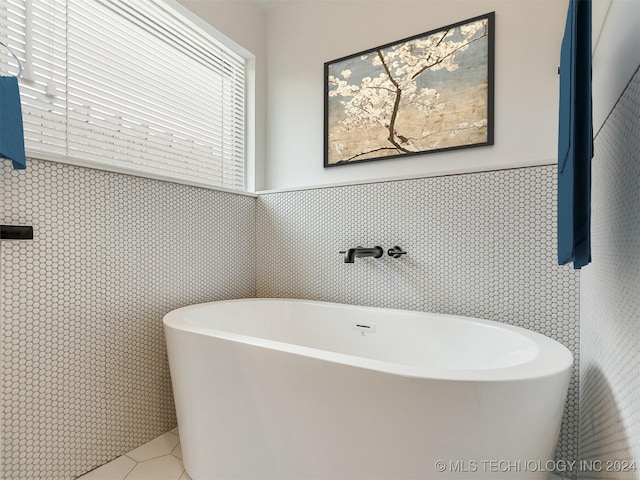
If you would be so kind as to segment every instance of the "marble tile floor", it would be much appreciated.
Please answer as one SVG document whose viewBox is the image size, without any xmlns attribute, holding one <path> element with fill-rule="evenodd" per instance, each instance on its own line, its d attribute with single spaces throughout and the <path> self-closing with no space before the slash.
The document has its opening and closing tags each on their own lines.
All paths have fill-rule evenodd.
<svg viewBox="0 0 640 480">
<path fill-rule="evenodd" d="M 94 470 L 79 477 L 75 480 L 192 480 L 186 472 L 183 465 L 178 428 L 174 429 Z"/>
<path fill-rule="evenodd" d="M 182 462 L 182 455 L 178 433 L 178 428 L 174 429 L 94 470 L 77 478 L 76 480 L 192 480 L 186 472 Z M 564 480 L 562 477 L 552 474 L 549 480 Z"/>
</svg>

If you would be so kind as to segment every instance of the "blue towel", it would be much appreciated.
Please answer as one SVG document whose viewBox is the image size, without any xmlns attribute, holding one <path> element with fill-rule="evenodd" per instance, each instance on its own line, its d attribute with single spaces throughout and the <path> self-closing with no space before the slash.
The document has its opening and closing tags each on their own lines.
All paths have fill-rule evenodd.
<svg viewBox="0 0 640 480">
<path fill-rule="evenodd" d="M 570 0 L 564 36 L 561 49 L 558 160 L 558 261 L 560 265 L 573 261 L 574 268 L 579 269 L 591 262 L 590 241 L 591 189 L 591 160 L 593 156 L 593 138 L 591 74 L 591 0 Z"/>
<path fill-rule="evenodd" d="M 12 160 L 13 169 L 26 169 L 23 123 L 19 90 L 17 77 L 0 76 L 0 157 Z"/>
</svg>

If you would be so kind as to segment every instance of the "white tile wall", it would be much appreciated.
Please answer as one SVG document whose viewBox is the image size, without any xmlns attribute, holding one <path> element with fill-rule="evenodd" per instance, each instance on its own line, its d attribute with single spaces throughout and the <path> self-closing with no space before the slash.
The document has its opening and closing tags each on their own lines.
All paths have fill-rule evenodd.
<svg viewBox="0 0 640 480">
<path fill-rule="evenodd" d="M 34 241 L 3 242 L 0 251 L 2 378 L 7 387 L 2 405 L 4 480 L 70 479 L 156 437 L 175 423 L 161 324 L 162 314 L 178 306 L 222 298 L 262 296 L 303 298 L 477 316 L 524 326 L 556 338 L 577 354 L 578 273 L 555 264 L 555 166 L 263 195 L 257 202 L 252 198 L 34 160 L 27 172 L 13 172 L 4 161 L 0 186 L 0 222 L 34 224 Z M 572 379 L 557 457 L 569 461 L 576 457 L 577 375 Z M 354 245 L 402 246 L 410 253 L 402 259 L 357 259 L 354 265 L 343 264 L 338 251 Z"/>
<path fill-rule="evenodd" d="M 3 430 L 1 478 L 5 480 L 71 479 L 144 443 L 176 425 L 162 326 L 162 315 L 175 308 L 202 301 L 255 296 L 255 198 L 42 161 L 31 160 L 26 172 L 11 171 L 8 162 L 0 162 L 0 223 L 34 225 L 34 241 L 3 241 L 0 248 L 1 376 L 4 388 L 1 417 Z"/>
<path fill-rule="evenodd" d="M 258 295 L 265 297 L 288 297 L 475 316 L 505 322 L 538 331 L 559 341 L 572 350 L 576 358 L 557 454 L 558 459 L 574 461 L 577 454 L 578 328 L 579 274 L 567 266 L 558 267 L 556 260 L 556 166 L 547 166 L 462 175 L 261 195 L 258 200 L 257 215 L 258 246 L 257 257 Z M 409 252 L 404 258 L 356 259 L 354 264 L 343 264 L 340 250 L 357 245 L 391 247 L 397 244 Z"/>
<path fill-rule="evenodd" d="M 635 462 L 636 469 L 616 469 L 616 462 L 610 464 L 614 470 L 610 472 L 584 468 L 579 478 L 640 479 L 640 72 L 636 71 L 633 78 L 597 136 L 593 163 L 592 236 L 592 264 L 584 268 L 581 278 L 581 354 L 580 431 L 579 446 L 580 459 L 591 465 L 619 460 Z"/>
</svg>

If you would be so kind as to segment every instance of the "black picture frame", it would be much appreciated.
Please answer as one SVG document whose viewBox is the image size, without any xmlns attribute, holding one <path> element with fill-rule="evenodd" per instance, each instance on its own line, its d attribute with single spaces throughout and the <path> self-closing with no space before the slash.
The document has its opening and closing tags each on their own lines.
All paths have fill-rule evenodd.
<svg viewBox="0 0 640 480">
<path fill-rule="evenodd" d="M 494 83 L 495 11 L 417 35 L 324 63 L 324 167 L 329 167 L 491 145 L 494 145 Z"/>
</svg>

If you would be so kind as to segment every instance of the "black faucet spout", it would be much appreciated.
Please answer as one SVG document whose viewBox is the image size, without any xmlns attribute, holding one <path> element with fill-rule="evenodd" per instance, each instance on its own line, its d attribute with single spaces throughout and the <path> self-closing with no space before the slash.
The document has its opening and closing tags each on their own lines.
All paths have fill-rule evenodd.
<svg viewBox="0 0 640 480">
<path fill-rule="evenodd" d="M 344 263 L 354 263 L 355 258 L 369 257 L 378 258 L 382 257 L 384 251 L 380 246 L 376 246 L 372 248 L 366 248 L 358 246 L 354 248 L 350 248 L 345 251 L 341 251 L 344 255 Z"/>
</svg>

